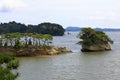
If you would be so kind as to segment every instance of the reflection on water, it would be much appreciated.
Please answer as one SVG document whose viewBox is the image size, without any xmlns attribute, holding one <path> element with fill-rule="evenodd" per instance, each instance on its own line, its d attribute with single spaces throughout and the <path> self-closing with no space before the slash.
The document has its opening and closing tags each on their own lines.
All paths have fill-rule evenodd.
<svg viewBox="0 0 120 80">
<path fill-rule="evenodd" d="M 65 46 L 72 50 L 74 52 L 72 53 L 64 54 L 52 56 L 46 57 L 29 57 L 19 58 L 20 60 L 20 69 L 19 67 L 20 77 L 16 80 L 119 80 L 120 78 L 120 49 L 119 51 L 120 41 L 119 43 L 120 38 L 118 37 L 120 34 L 120 32 L 107 32 L 108 35 L 113 39 L 115 43 L 112 46 L 113 50 L 112 51 L 96 52 L 86 53 L 82 53 L 80 50 L 81 47 L 79 45 L 75 44 L 79 39 L 76 38 L 76 32 L 72 32 L 71 35 L 66 35 L 62 37 L 54 37 L 53 44 L 59 46 Z"/>
</svg>

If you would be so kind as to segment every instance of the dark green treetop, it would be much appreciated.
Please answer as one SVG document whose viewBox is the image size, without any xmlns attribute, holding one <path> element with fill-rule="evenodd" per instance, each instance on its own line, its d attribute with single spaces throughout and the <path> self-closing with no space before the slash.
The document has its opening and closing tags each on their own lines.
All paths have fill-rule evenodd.
<svg viewBox="0 0 120 80">
<path fill-rule="evenodd" d="M 0 34 L 5 33 L 16 33 L 14 32 L 25 33 L 27 32 L 32 33 L 37 33 L 46 34 L 50 34 L 54 36 L 60 36 L 64 35 L 65 30 L 64 29 L 61 25 L 55 23 L 51 23 L 47 22 L 41 23 L 37 25 L 27 25 L 15 22 L 16 21 L 11 21 L 13 22 L 5 23 L 1 23 L 0 26 Z"/>
</svg>

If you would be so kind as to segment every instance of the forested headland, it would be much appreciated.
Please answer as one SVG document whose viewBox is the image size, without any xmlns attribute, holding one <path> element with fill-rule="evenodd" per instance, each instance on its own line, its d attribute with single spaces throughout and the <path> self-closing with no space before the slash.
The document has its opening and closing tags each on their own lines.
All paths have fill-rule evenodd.
<svg viewBox="0 0 120 80">
<path fill-rule="evenodd" d="M 61 24 L 60 26 L 59 24 L 46 22 L 38 24 L 39 25 L 33 25 L 31 24 L 27 25 L 20 23 L 18 23 L 14 21 L 7 23 L 0 23 L 0 34 L 11 33 L 19 32 L 20 33 L 37 33 L 46 34 L 50 34 L 54 36 L 60 36 L 64 35 L 65 30 L 64 29 Z"/>
</svg>

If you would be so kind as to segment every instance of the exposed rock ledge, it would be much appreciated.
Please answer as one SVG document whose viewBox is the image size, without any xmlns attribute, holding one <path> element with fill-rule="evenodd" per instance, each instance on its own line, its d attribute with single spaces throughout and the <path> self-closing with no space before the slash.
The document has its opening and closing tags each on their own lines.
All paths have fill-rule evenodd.
<svg viewBox="0 0 120 80">
<path fill-rule="evenodd" d="M 51 48 L 47 50 L 47 54 L 50 55 L 58 54 L 63 53 L 73 52 L 71 51 L 66 49 L 66 47 L 58 47 L 52 46 Z"/>
<path fill-rule="evenodd" d="M 40 48 L 36 49 L 29 49 L 31 48 L 27 49 L 22 49 L 16 52 L 18 53 L 17 56 L 31 56 L 44 55 L 55 55 L 63 53 L 68 53 L 73 51 L 71 51 L 66 49 L 66 47 L 62 47 L 50 46 L 49 48 L 45 49 L 38 49 Z"/>
<path fill-rule="evenodd" d="M 106 51 L 111 50 L 111 48 L 109 44 L 107 43 L 105 44 L 94 44 L 89 46 L 83 45 L 82 44 L 82 48 L 81 51 L 84 52 L 91 52 L 102 51 Z"/>
<path fill-rule="evenodd" d="M 46 55 L 55 55 L 59 54 L 73 52 L 71 51 L 66 49 L 66 47 L 58 47 L 54 46 L 50 46 L 46 48 L 36 48 L 32 47 L 26 48 L 17 49 L 10 47 L 0 47 L 0 52 L 3 53 L 15 54 L 17 56 L 33 56 Z"/>
</svg>

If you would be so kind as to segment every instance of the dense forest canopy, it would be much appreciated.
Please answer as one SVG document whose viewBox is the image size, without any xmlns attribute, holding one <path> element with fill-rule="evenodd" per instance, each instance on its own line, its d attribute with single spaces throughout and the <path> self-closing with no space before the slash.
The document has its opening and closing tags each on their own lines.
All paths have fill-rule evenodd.
<svg viewBox="0 0 120 80">
<path fill-rule="evenodd" d="M 37 33 L 46 34 L 50 34 L 54 36 L 60 36 L 64 35 L 65 30 L 64 29 L 61 25 L 55 23 L 51 23 L 47 22 L 36 25 L 27 25 L 19 23 L 17 23 L 14 21 L 7 23 L 1 23 L 0 26 L 0 34 L 4 33 L 8 33 L 17 32 L 24 33 L 28 32 L 29 33 Z"/>
</svg>

